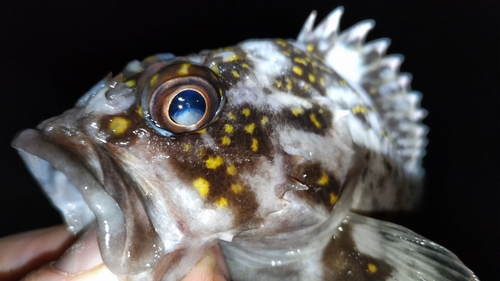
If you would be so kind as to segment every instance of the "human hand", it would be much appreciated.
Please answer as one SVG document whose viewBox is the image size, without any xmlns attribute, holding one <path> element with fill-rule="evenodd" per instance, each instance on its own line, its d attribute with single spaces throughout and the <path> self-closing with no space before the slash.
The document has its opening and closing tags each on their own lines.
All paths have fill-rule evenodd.
<svg viewBox="0 0 500 281">
<path fill-rule="evenodd" d="M 100 280 L 119 280 L 116 276 L 109 271 L 103 263 L 98 249 L 95 231 L 91 229 L 78 239 L 66 230 L 66 226 L 58 226 L 5 237 L 0 239 L 0 281 L 18 280 L 24 276 L 23 281 L 45 280 L 54 281 L 62 280 L 69 281 Z M 213 246 L 182 281 L 220 281 L 229 280 L 228 270 L 219 246 Z"/>
</svg>

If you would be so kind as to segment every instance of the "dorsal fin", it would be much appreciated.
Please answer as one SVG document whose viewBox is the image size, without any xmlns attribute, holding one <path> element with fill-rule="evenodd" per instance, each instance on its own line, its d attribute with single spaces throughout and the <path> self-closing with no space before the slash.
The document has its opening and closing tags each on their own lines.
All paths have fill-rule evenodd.
<svg viewBox="0 0 500 281">
<path fill-rule="evenodd" d="M 317 27 L 313 28 L 316 17 L 315 10 L 310 14 L 297 38 L 297 46 L 312 51 L 344 78 L 349 83 L 364 91 L 366 96 L 371 98 L 389 130 L 388 134 L 394 141 L 398 156 L 408 177 L 417 179 L 423 177 L 423 170 L 421 166 L 421 160 L 425 153 L 427 127 L 420 122 L 426 115 L 426 111 L 420 107 L 421 94 L 410 89 L 411 74 L 405 73 L 399 73 L 399 67 L 403 60 L 403 55 L 384 55 L 390 43 L 390 39 L 382 38 L 365 44 L 366 36 L 376 23 L 372 20 L 366 20 L 359 23 L 342 32 L 339 28 L 340 19 L 343 13 L 343 7 L 338 7 L 327 16 Z"/>
</svg>

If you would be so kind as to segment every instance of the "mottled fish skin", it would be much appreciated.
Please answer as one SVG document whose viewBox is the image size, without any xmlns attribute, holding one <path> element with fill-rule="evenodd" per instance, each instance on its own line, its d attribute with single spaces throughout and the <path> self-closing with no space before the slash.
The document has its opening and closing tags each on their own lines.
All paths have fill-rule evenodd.
<svg viewBox="0 0 500 281">
<path fill-rule="evenodd" d="M 39 125 L 37 129 L 22 132 L 14 143 L 44 188 L 56 187 L 57 192 L 48 192 L 74 231 L 78 232 L 94 220 L 98 226 L 99 245 L 106 265 L 125 280 L 178 280 L 188 272 L 207 248 L 221 241 L 234 280 L 271 280 L 402 280 L 428 278 L 458 280 L 475 280 L 473 274 L 448 251 L 401 227 L 356 215 L 351 210 L 366 211 L 408 210 L 418 201 L 423 172 L 419 164 L 424 153 L 426 128 L 419 122 L 426 113 L 418 106 L 420 95 L 410 90 L 408 76 L 397 72 L 401 57 L 384 57 L 388 42 L 381 40 L 364 45 L 364 39 L 373 22 L 363 22 L 342 33 L 337 30 L 342 11 L 340 7 L 313 31 L 315 12 L 307 21 L 297 40 L 271 39 L 246 41 L 234 46 L 181 57 L 164 54 L 129 63 L 120 75 L 106 78 L 79 100 L 76 107 Z M 176 119 L 170 102 L 186 91 L 204 98 L 201 117 L 188 115 L 188 119 Z M 401 261 L 401 254 L 422 261 L 423 266 Z M 80 208 L 67 210 L 68 201 Z M 61 195 L 62 182 L 66 191 Z"/>
</svg>

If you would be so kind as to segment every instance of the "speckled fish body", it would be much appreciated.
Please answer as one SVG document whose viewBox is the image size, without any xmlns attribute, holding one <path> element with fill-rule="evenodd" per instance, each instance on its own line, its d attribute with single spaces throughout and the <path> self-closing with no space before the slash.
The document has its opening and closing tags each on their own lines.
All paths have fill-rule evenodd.
<svg viewBox="0 0 500 281">
<path fill-rule="evenodd" d="M 451 252 L 399 226 L 358 215 L 352 212 L 408 210 L 418 201 L 423 173 L 420 163 L 424 152 L 426 128 L 419 122 L 426 114 L 419 106 L 420 94 L 410 90 L 408 75 L 398 73 L 401 56 L 384 56 L 389 43 L 384 39 L 365 44 L 363 39 L 375 23 L 366 20 L 341 33 L 337 30 L 342 10 L 338 8 L 313 30 L 315 13 L 311 14 L 297 40 L 249 40 L 234 46 L 181 57 L 164 54 L 129 63 L 120 75 L 105 78 L 79 100 L 76 107 L 40 124 L 37 129 L 22 131 L 13 143 L 55 204 L 61 210 L 71 230 L 77 233 L 96 222 L 101 256 L 109 269 L 124 280 L 180 280 L 202 256 L 205 250 L 218 242 L 222 246 L 234 280 L 395 280 L 475 280 L 474 276 Z"/>
</svg>

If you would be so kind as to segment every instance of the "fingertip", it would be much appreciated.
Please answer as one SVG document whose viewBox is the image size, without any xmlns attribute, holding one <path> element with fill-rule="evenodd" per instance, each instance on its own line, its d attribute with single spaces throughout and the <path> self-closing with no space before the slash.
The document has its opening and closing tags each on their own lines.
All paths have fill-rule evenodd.
<svg viewBox="0 0 500 281">
<path fill-rule="evenodd" d="M 216 262 L 215 254 L 211 251 L 207 251 L 204 257 L 196 264 L 188 275 L 181 280 L 184 281 L 210 281 L 214 280 L 213 278 L 213 274 Z"/>
<path fill-rule="evenodd" d="M 18 280 L 30 272 L 58 258 L 76 239 L 73 234 L 68 231 L 66 226 L 60 225 L 13 235 L 0 238 L 0 280 Z"/>
<path fill-rule="evenodd" d="M 196 264 L 188 275 L 181 280 L 184 281 L 224 281 L 229 280 L 227 271 L 227 267 L 224 260 L 222 252 L 218 246 L 215 246 L 206 252 L 204 257 Z"/>
<path fill-rule="evenodd" d="M 216 273 L 221 276 L 222 279 L 219 280 L 230 280 L 230 273 L 222 250 L 218 244 L 215 245 L 215 246 L 211 248 L 211 251 L 215 254 L 216 262 L 216 269 L 215 273 Z"/>
<path fill-rule="evenodd" d="M 103 263 L 97 243 L 97 230 L 95 225 L 90 228 L 69 248 L 65 252 L 60 259 L 53 264 L 53 267 L 64 272 L 75 273 L 86 271 L 98 265 Z"/>
<path fill-rule="evenodd" d="M 103 264 L 96 266 L 87 271 L 81 272 L 75 274 L 62 271 L 54 267 L 53 268 L 53 264 L 47 264 L 41 268 L 29 274 L 24 278 L 20 281 L 41 281 L 39 280 L 48 281 L 86 281 L 90 280 L 97 281 L 119 281 L 118 277 L 115 275 Z"/>
</svg>

